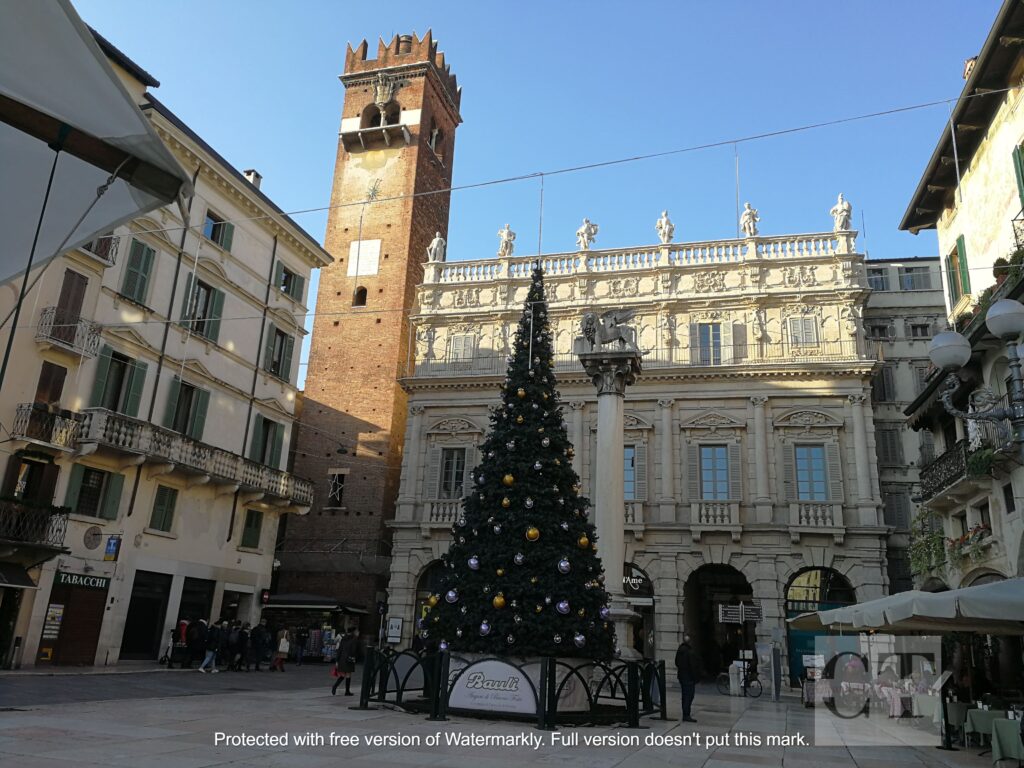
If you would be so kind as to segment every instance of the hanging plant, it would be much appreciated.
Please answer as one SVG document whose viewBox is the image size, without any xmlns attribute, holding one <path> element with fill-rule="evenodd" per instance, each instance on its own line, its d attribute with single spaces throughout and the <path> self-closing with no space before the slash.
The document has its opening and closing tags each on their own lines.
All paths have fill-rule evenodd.
<svg viewBox="0 0 1024 768">
<path fill-rule="evenodd" d="M 909 547 L 909 555 L 911 570 L 914 575 L 921 576 L 942 570 L 946 557 L 946 548 L 939 517 L 934 511 L 923 507 L 912 521 L 910 527 L 911 539 Z"/>
<path fill-rule="evenodd" d="M 968 475 L 972 477 L 978 477 L 989 475 L 995 458 L 995 449 L 985 447 L 973 452 L 967 457 L 966 466 Z"/>
</svg>

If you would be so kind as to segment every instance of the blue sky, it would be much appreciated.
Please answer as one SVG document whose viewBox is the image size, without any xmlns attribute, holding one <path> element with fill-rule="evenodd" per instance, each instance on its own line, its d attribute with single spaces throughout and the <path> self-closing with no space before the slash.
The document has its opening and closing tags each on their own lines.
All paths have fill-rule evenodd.
<svg viewBox="0 0 1024 768">
<path fill-rule="evenodd" d="M 146 2 L 123 0 L 72 0 L 82 17 L 162 82 L 155 94 L 233 164 L 263 173 L 263 189 L 287 212 L 328 204 L 343 91 L 339 81 L 346 43 L 403 33 L 432 29 L 462 88 L 463 125 L 456 132 L 455 185 L 710 143 L 958 96 L 963 60 L 978 52 L 1001 4 L 996 0 L 919 0 L 847 2 L 557 2 L 271 2 L 264 0 Z M 735 236 L 735 157 L 740 154 L 740 195 L 760 210 L 762 234 L 825 231 L 832 225 L 827 212 L 840 190 L 853 202 L 856 227 L 864 220 L 871 257 L 936 255 L 934 232 L 913 236 L 896 228 L 949 114 L 945 104 L 925 109 L 715 149 L 546 178 L 543 251 L 568 250 L 583 215 L 600 224 L 597 248 L 654 243 L 654 224 L 661 209 L 668 207 L 680 241 Z M 531 180 L 453 194 L 448 259 L 493 257 L 498 228 L 508 221 L 519 234 L 516 253 L 537 252 L 539 183 Z M 322 240 L 327 213 L 319 212 L 295 217 L 312 235 Z"/>
</svg>

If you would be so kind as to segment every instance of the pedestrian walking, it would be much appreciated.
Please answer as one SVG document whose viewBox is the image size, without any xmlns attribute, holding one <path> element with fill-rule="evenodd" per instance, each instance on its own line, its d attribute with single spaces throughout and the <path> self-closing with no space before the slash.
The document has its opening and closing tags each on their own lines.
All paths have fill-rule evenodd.
<svg viewBox="0 0 1024 768">
<path fill-rule="evenodd" d="M 235 671 L 242 671 L 243 663 L 245 668 L 244 671 L 249 672 L 249 647 L 251 631 L 249 622 L 244 622 L 239 629 L 239 636 L 234 659 Z"/>
<path fill-rule="evenodd" d="M 332 688 L 332 695 L 336 695 L 339 686 L 344 680 L 345 686 L 345 695 L 352 695 L 351 688 L 351 681 L 359 651 L 358 642 L 354 628 L 350 627 L 345 633 L 338 644 L 332 675 L 336 678 Z"/>
<path fill-rule="evenodd" d="M 277 642 L 273 660 L 269 669 L 284 672 L 284 663 L 287 659 L 289 655 L 291 644 L 291 634 L 286 627 L 277 632 Z"/>
<path fill-rule="evenodd" d="M 260 665 L 264 662 L 271 640 L 266 619 L 261 619 L 258 625 L 254 628 L 250 634 L 249 643 L 249 654 L 247 662 L 247 670 L 250 663 L 254 665 L 257 672 L 261 671 Z"/>
<path fill-rule="evenodd" d="M 295 637 L 296 666 L 302 666 L 303 659 L 310 634 L 306 627 L 300 627 L 296 630 Z"/>
<path fill-rule="evenodd" d="M 221 645 L 221 629 L 216 624 L 207 628 L 206 635 L 206 648 L 205 657 L 199 667 L 200 673 L 215 673 L 219 672 L 217 665 L 217 655 Z"/>
<path fill-rule="evenodd" d="M 684 722 L 697 722 L 691 715 L 691 709 L 695 694 L 695 686 L 700 677 L 700 660 L 692 649 L 689 635 L 684 635 L 683 640 L 676 652 L 675 659 L 677 674 L 682 690 L 682 718 Z"/>
<path fill-rule="evenodd" d="M 191 668 L 192 664 L 202 664 L 206 650 L 206 642 L 208 630 L 206 619 L 200 619 L 194 621 L 189 624 L 186 635 L 188 650 L 188 660 L 187 668 Z"/>
<path fill-rule="evenodd" d="M 221 618 L 218 623 L 219 631 L 219 643 L 217 649 L 217 666 L 229 666 L 230 660 L 228 645 L 230 632 L 230 626 L 227 620 Z"/>
</svg>

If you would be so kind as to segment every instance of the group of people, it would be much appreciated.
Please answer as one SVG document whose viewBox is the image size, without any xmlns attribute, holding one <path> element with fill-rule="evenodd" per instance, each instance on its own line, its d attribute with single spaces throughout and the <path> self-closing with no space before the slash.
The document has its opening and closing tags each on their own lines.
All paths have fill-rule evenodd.
<svg viewBox="0 0 1024 768">
<path fill-rule="evenodd" d="M 218 673 L 223 668 L 229 671 L 261 671 L 261 665 L 268 660 L 268 654 L 274 650 L 275 633 L 268 627 L 266 620 L 262 620 L 254 627 L 248 622 L 220 620 L 211 624 L 204 619 L 190 621 L 182 620 L 172 632 L 170 651 L 167 655 L 167 667 L 172 668 L 177 661 L 184 670 L 195 666 L 202 673 Z M 283 659 L 273 658 L 269 669 L 283 669 Z"/>
</svg>

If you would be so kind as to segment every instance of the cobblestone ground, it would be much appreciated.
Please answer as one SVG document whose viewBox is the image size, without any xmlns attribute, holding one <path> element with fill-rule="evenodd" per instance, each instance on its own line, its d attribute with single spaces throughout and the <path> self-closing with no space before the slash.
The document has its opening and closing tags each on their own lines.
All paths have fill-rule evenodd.
<svg viewBox="0 0 1024 768">
<path fill-rule="evenodd" d="M 175 671 L 64 675 L 8 674 L 0 676 L 0 765 L 21 768 L 90 768 L 94 766 L 197 768 L 208 766 L 349 766 L 368 768 L 427 765 L 460 768 L 497 768 L 501 766 L 555 766 L 593 768 L 692 766 L 704 768 L 749 768 L 759 766 L 806 768 L 918 768 L 922 766 L 977 768 L 991 765 L 990 757 L 978 757 L 978 747 L 945 753 L 932 747 L 791 747 L 704 746 L 703 741 L 740 732 L 765 736 L 779 734 L 813 736 L 813 710 L 804 709 L 795 699 L 751 701 L 720 696 L 711 688 L 700 688 L 695 704 L 696 724 L 679 722 L 678 692 L 671 692 L 670 721 L 644 720 L 645 729 L 562 728 L 556 737 L 525 724 L 460 718 L 438 723 L 387 708 L 362 711 L 349 709 L 356 697 L 331 696 L 326 667 L 291 668 L 287 673 L 223 673 L 214 676 Z M 540 744 L 509 747 L 448 745 L 449 734 L 465 737 L 495 735 L 540 740 Z M 234 735 L 288 734 L 288 746 L 232 746 L 215 744 L 217 732 Z M 645 741 L 667 736 L 690 736 L 700 734 L 701 746 L 645 746 Z M 638 735 L 640 745 L 598 746 L 586 744 L 586 737 Z M 311 732 L 324 736 L 323 746 L 296 745 L 295 739 Z M 418 742 L 404 745 L 367 743 L 373 735 Z M 330 745 L 331 736 L 357 741 L 358 746 Z M 441 744 L 429 747 L 426 741 L 440 732 Z"/>
</svg>

